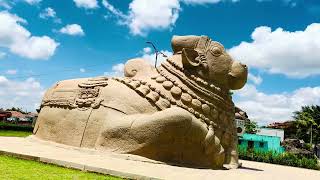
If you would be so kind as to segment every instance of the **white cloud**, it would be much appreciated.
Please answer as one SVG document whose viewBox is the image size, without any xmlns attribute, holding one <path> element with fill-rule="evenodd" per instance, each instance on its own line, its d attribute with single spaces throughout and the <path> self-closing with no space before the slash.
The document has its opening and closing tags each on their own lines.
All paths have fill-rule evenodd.
<svg viewBox="0 0 320 180">
<path fill-rule="evenodd" d="M 145 47 L 141 53 L 143 55 L 140 57 L 146 60 L 153 66 L 154 66 L 156 57 L 156 54 L 152 52 L 152 49 L 150 47 L 146 47 L 146 49 Z M 166 56 L 165 58 L 162 54 L 158 54 L 157 66 L 161 64 L 162 62 L 166 60 Z M 172 52 L 171 52 L 167 50 L 161 50 L 159 51 L 167 56 L 167 57 L 172 56 Z"/>
<path fill-rule="evenodd" d="M 187 4 L 213 4 L 221 2 L 223 0 L 181 0 Z M 232 0 L 232 2 L 236 2 L 239 0 Z"/>
<path fill-rule="evenodd" d="M 4 58 L 6 55 L 6 53 L 4 52 L 0 52 L 0 59 Z"/>
<path fill-rule="evenodd" d="M 39 14 L 39 17 L 43 19 L 47 19 L 51 18 L 53 19 L 55 23 L 61 23 L 61 19 L 57 17 L 57 16 L 56 12 L 53 8 L 49 7 L 45 9 Z"/>
<path fill-rule="evenodd" d="M 55 50 L 58 45 L 54 40 L 46 36 L 40 37 L 35 37 L 33 36 L 26 40 L 24 43 L 20 44 L 16 44 L 12 45 L 11 50 L 13 52 L 21 56 L 26 57 L 32 59 L 47 59 L 53 55 Z"/>
<path fill-rule="evenodd" d="M 112 67 L 112 71 L 108 72 L 105 72 L 104 75 L 112 77 L 119 77 L 124 76 L 124 64 L 122 63 L 118 63 L 120 64 L 117 64 L 113 66 Z"/>
<path fill-rule="evenodd" d="M 149 31 L 154 30 L 158 30 L 171 29 L 175 24 L 179 16 L 181 10 L 181 3 L 188 5 L 196 5 L 215 4 L 223 2 L 227 2 L 236 3 L 241 0 L 132 0 L 128 7 L 129 11 L 125 13 L 121 11 L 108 2 L 108 0 L 102 0 L 102 3 L 105 8 L 114 15 L 119 18 L 118 24 L 128 26 L 132 34 L 135 35 L 145 36 Z M 266 1 L 270 1 L 268 0 L 256 0 L 259 2 Z M 287 0 L 281 0 L 285 2 L 289 0 Z M 109 17 L 108 15 L 104 17 Z"/>
<path fill-rule="evenodd" d="M 14 75 L 17 74 L 18 71 L 15 69 L 10 69 L 6 71 L 6 74 L 10 75 Z"/>
<path fill-rule="evenodd" d="M 148 62 L 153 66 L 154 66 L 155 62 L 156 55 L 153 53 L 151 48 L 150 47 L 146 47 L 141 51 L 138 53 L 142 56 L 136 58 L 141 58 L 146 60 Z M 123 76 L 124 74 L 124 67 L 125 63 L 120 63 L 118 64 L 114 64 L 116 65 L 112 66 L 112 70 L 104 73 L 104 75 L 113 77 L 116 76 Z M 166 58 L 159 54 L 158 57 L 157 65 L 160 65 Z M 168 56 L 168 57 L 172 55 L 172 52 L 165 50 L 161 50 L 161 52 Z"/>
<path fill-rule="evenodd" d="M 124 13 L 117 9 L 106 0 L 102 0 L 102 2 L 103 6 L 107 9 L 113 14 L 121 18 L 126 19 L 127 17 Z"/>
<path fill-rule="evenodd" d="M 301 106 L 308 105 L 316 104 L 320 104 L 320 86 L 316 87 L 306 87 L 300 88 L 292 92 L 288 93 L 272 94 L 268 94 L 258 91 L 254 85 L 248 84 L 241 90 L 235 92 L 235 104 L 239 107 L 247 112 L 250 119 L 259 122 L 259 124 L 265 125 L 269 124 L 273 122 L 281 122 L 289 120 L 292 120 L 292 116 L 294 111 L 300 110 Z"/>
<path fill-rule="evenodd" d="M 26 2 L 31 5 L 34 5 L 39 3 L 43 0 L 23 0 Z"/>
<path fill-rule="evenodd" d="M 25 110 L 31 111 L 35 112 L 35 109 L 39 107 L 40 102 L 44 92 L 44 88 L 41 86 L 40 82 L 37 81 L 33 78 L 29 78 L 24 81 L 15 81 L 7 79 L 5 76 L 0 76 L 0 107 L 4 108 L 19 107 L 23 108 Z"/>
<path fill-rule="evenodd" d="M 129 8 L 129 20 L 128 25 L 130 28 L 132 34 L 137 35 L 143 35 L 148 32 L 149 29 L 166 29 L 172 27 L 175 23 L 179 16 L 180 6 L 179 1 L 177 0 L 135 0 L 130 3 Z"/>
<path fill-rule="evenodd" d="M 256 76 L 250 73 L 248 75 L 248 79 L 253 82 L 253 83 L 257 85 L 261 84 L 263 80 L 261 76 L 260 75 Z"/>
<path fill-rule="evenodd" d="M 0 0 L 0 8 L 3 7 L 1 8 L 7 9 L 11 9 L 12 8 L 11 3 L 13 2 L 9 2 L 6 0 Z"/>
<path fill-rule="evenodd" d="M 107 0 L 103 0 L 103 6 L 116 16 L 120 18 L 119 23 L 127 25 L 129 27 L 130 31 L 133 35 L 146 35 L 150 30 L 155 29 L 160 30 L 167 29 L 173 26 L 178 18 L 180 9 L 180 5 L 179 0 L 133 0 L 129 5 L 129 10 L 127 14 L 125 14 L 110 4 Z"/>
<path fill-rule="evenodd" d="M 273 32 L 270 27 L 261 26 L 255 29 L 251 36 L 253 41 L 251 42 L 242 42 L 238 46 L 232 47 L 229 51 L 232 56 L 252 67 L 258 68 L 266 70 L 270 73 L 284 74 L 290 77 L 302 78 L 313 75 L 320 75 L 320 60 L 320 40 L 320 23 L 315 23 L 310 25 L 303 31 L 299 31 L 291 32 L 283 30 L 282 28 L 278 28 Z"/>
<path fill-rule="evenodd" d="M 56 17 L 56 13 L 55 10 L 50 7 L 49 7 L 45 9 L 39 14 L 40 19 L 41 18 L 46 19 L 50 17 Z"/>
<path fill-rule="evenodd" d="M 97 0 L 73 0 L 75 3 L 77 7 L 81 8 L 90 9 L 94 9 L 99 7 L 98 4 Z"/>
<path fill-rule="evenodd" d="M 64 33 L 62 34 L 67 34 L 73 36 L 81 36 L 85 35 L 85 34 L 81 26 L 77 24 L 71 24 L 67 25 L 65 27 L 61 28 L 59 32 Z"/>
<path fill-rule="evenodd" d="M 86 72 L 86 69 L 82 68 L 81 68 L 78 70 L 82 73 Z"/>
<path fill-rule="evenodd" d="M 47 36 L 32 36 L 30 32 L 20 24 L 27 24 L 26 20 L 19 17 L 6 11 L 1 11 L 0 14 L 0 47 L 4 47 L 8 48 L 11 52 L 23 57 L 31 59 L 47 59 L 54 55 L 56 48 L 60 45 L 56 41 Z"/>
</svg>

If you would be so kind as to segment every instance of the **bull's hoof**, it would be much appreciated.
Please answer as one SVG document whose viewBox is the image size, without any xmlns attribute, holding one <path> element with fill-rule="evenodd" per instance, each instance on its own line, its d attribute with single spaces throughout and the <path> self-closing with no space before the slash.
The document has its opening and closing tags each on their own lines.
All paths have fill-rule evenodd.
<svg viewBox="0 0 320 180">
<path fill-rule="evenodd" d="M 242 167 L 242 163 L 234 163 L 232 164 L 224 164 L 223 166 L 224 168 L 229 170 L 232 169 L 236 169 Z"/>
</svg>

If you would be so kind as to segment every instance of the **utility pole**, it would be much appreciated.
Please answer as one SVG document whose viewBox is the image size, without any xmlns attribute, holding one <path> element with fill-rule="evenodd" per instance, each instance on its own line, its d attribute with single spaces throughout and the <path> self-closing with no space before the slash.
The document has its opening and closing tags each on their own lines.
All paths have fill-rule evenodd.
<svg viewBox="0 0 320 180">
<path fill-rule="evenodd" d="M 312 146 L 312 138 L 313 140 L 312 135 L 312 125 L 311 123 L 310 134 L 310 143 Z"/>
</svg>

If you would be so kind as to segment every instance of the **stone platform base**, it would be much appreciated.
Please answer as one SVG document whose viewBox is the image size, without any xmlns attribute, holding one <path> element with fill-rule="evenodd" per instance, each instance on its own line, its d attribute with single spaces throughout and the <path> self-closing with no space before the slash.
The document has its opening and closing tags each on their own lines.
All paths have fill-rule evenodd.
<svg viewBox="0 0 320 180">
<path fill-rule="evenodd" d="M 6 137 L 0 137 L 0 154 L 13 155 L 25 159 L 29 159 L 58 165 L 66 167 L 112 175 L 125 178 L 134 179 L 172 179 L 176 180 L 181 179 L 199 179 L 204 180 L 208 179 L 227 180 L 249 180 L 253 179 L 264 180 L 299 180 L 304 179 L 313 180 L 320 180 L 320 171 L 276 165 L 247 161 L 241 161 L 243 167 L 235 170 L 220 170 L 198 169 L 174 166 L 165 164 L 147 159 L 139 156 L 98 152 L 94 150 L 76 148 L 43 141 L 37 139 L 32 136 L 26 138 Z"/>
</svg>

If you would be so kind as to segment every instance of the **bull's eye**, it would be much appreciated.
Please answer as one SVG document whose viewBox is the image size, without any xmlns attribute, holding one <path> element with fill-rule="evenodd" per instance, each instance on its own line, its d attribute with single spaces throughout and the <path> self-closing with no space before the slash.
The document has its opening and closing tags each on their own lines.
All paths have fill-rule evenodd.
<svg viewBox="0 0 320 180">
<path fill-rule="evenodd" d="M 222 50 L 220 48 L 216 47 L 212 47 L 210 50 L 211 53 L 215 56 L 220 56 L 222 54 Z"/>
</svg>

